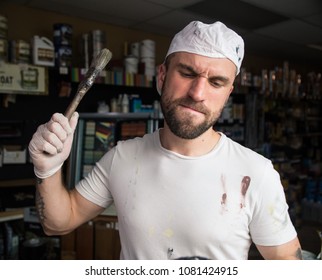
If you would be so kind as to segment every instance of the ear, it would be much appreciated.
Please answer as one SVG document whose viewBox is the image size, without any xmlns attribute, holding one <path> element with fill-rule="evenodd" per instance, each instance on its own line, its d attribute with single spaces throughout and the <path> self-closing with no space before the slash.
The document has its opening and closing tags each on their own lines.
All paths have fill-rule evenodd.
<svg viewBox="0 0 322 280">
<path fill-rule="evenodd" d="M 223 106 L 226 106 L 227 102 L 228 102 L 229 98 L 230 97 L 232 92 L 233 92 L 234 86 L 232 85 L 229 91 L 229 94 L 227 96 L 224 104 L 226 104 Z"/>
<path fill-rule="evenodd" d="M 230 90 L 230 94 L 233 92 L 234 86 L 232 85 Z"/>
<path fill-rule="evenodd" d="M 158 92 L 161 96 L 161 90 L 165 79 L 166 71 L 166 67 L 164 63 L 160 65 L 157 68 L 156 86 Z"/>
</svg>

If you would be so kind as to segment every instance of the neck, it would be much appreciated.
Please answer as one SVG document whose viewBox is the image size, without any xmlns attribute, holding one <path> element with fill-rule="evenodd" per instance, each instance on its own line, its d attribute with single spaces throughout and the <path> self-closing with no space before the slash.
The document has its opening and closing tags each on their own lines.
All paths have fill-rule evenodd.
<svg viewBox="0 0 322 280">
<path fill-rule="evenodd" d="M 160 140 L 162 147 L 166 149 L 180 154 L 186 156 L 199 156 L 204 155 L 210 152 L 216 145 L 221 137 L 219 133 L 213 130 L 212 128 L 207 131 L 198 137 L 192 140 L 179 138 L 171 132 L 169 128 L 165 125 L 164 129 L 160 129 Z"/>
</svg>

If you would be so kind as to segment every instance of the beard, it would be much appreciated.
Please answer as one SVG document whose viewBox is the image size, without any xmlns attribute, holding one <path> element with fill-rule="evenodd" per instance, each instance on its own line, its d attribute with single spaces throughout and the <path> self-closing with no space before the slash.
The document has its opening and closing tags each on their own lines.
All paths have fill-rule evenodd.
<svg viewBox="0 0 322 280">
<path fill-rule="evenodd" d="M 166 93 L 163 86 L 160 104 L 165 121 L 169 128 L 172 133 L 178 137 L 185 139 L 191 140 L 197 138 L 209 129 L 213 127 L 220 115 L 223 108 L 216 112 L 211 112 L 204 104 L 200 102 L 196 102 L 191 98 L 189 96 L 180 98 L 173 100 L 170 98 L 171 92 Z M 190 113 L 180 113 L 178 109 L 181 106 L 186 106 L 203 114 L 204 116 L 204 120 L 197 124 L 195 124 Z"/>
</svg>

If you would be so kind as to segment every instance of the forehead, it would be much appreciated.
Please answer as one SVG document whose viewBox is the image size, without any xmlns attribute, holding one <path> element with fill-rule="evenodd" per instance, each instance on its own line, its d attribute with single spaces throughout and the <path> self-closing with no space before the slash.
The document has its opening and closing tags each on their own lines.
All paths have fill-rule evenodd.
<svg viewBox="0 0 322 280">
<path fill-rule="evenodd" d="M 188 66 L 198 73 L 207 73 L 210 75 L 226 75 L 235 77 L 236 73 L 236 67 L 234 63 L 230 60 L 226 58 L 213 58 L 199 55 L 185 52 L 178 52 L 173 55 L 170 63 L 172 66 L 176 66 L 180 64 L 183 64 Z"/>
</svg>

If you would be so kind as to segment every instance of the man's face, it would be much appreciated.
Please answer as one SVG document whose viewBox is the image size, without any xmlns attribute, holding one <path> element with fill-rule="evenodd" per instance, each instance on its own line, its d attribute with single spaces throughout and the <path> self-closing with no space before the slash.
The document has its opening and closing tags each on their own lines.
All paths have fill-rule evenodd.
<svg viewBox="0 0 322 280">
<path fill-rule="evenodd" d="M 226 59 L 210 58 L 198 55 L 181 52 L 173 55 L 167 67 L 164 64 L 160 66 L 158 74 L 158 84 L 161 90 L 161 106 L 165 121 L 172 133 L 181 138 L 186 139 L 194 139 L 213 127 L 219 116 L 233 89 L 233 82 L 235 78 L 236 71 L 236 67 L 230 60 Z"/>
</svg>

